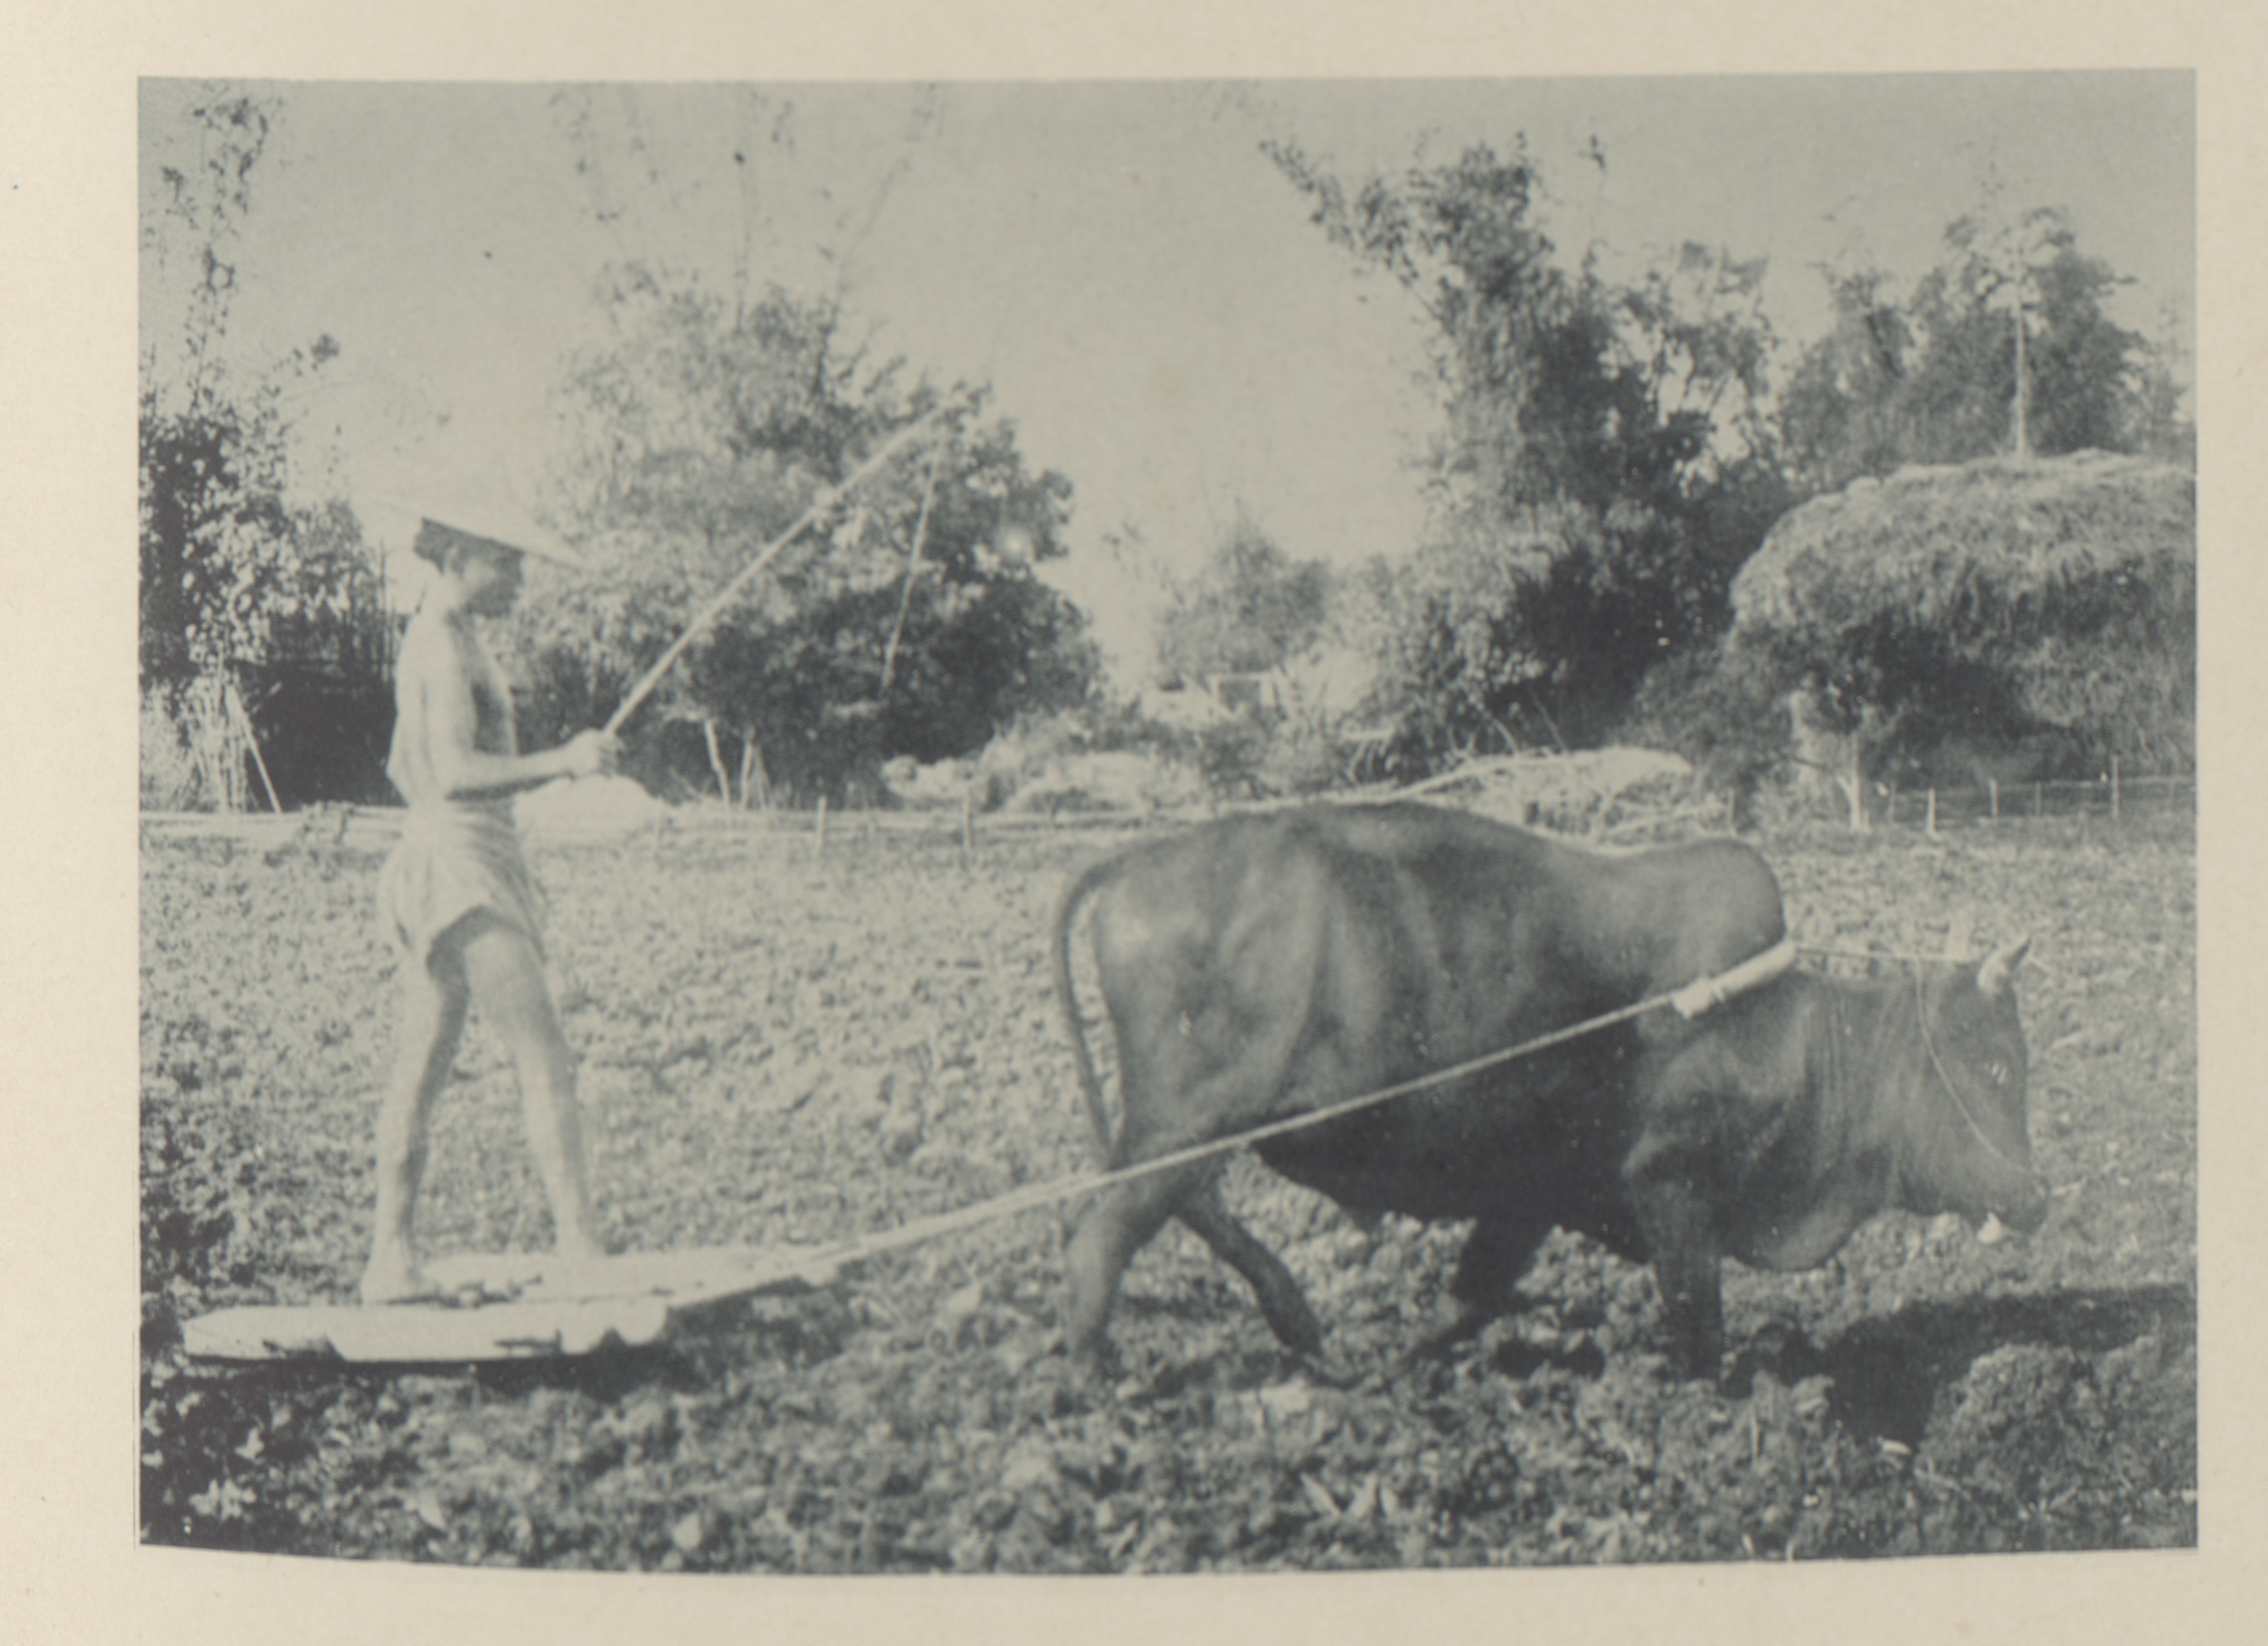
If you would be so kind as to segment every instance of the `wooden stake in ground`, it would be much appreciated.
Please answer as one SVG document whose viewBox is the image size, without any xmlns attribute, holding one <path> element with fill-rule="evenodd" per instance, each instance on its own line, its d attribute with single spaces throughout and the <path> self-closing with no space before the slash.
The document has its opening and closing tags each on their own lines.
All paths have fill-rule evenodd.
<svg viewBox="0 0 2268 1646">
<path fill-rule="evenodd" d="M 755 779 L 762 767 L 755 738 L 752 733 L 743 732 L 740 776 L 740 804 L 741 810 L 748 808 L 752 793 L 759 794 L 758 807 L 769 806 L 768 778 L 759 789 Z"/>
<path fill-rule="evenodd" d="M 224 705 L 240 728 L 273 811 L 280 814 L 282 808 L 263 757 L 254 729 L 232 682 L 224 680 L 221 688 Z"/>
<path fill-rule="evenodd" d="M 706 751 L 712 771 L 719 782 L 721 798 L 728 808 L 733 804 L 733 789 L 727 771 L 723 762 L 713 717 L 704 716 L 702 723 Z"/>
</svg>

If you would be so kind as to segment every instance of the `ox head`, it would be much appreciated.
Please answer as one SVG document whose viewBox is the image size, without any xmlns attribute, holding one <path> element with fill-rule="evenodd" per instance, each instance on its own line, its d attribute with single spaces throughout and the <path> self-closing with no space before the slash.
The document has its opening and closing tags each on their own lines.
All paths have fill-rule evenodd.
<svg viewBox="0 0 2268 1646">
<path fill-rule="evenodd" d="M 1951 1210 L 1977 1226 L 1998 1222 L 2021 1233 L 2030 1233 L 2045 1222 L 2048 1193 L 2032 1169 L 2026 1107 L 2027 1054 L 2013 982 L 2029 941 L 2017 939 L 1977 963 L 1962 953 L 1903 984 L 1915 994 L 1918 1045 L 1903 1092 L 1907 1148 L 1901 1164 L 1902 1199 L 1910 1209 L 1927 1213 Z M 1966 951 L 1966 922 L 1956 924 L 1952 948 Z"/>
</svg>

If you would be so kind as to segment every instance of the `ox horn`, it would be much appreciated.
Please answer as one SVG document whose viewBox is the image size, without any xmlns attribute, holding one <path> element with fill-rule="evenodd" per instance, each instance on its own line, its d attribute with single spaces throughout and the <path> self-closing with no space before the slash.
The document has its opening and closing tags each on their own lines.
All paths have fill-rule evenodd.
<svg viewBox="0 0 2268 1646">
<path fill-rule="evenodd" d="M 2028 952 L 2030 941 L 2028 936 L 2019 938 L 1994 951 L 1980 966 L 1977 974 L 1977 985 L 1980 993 L 1989 997 L 2002 995 L 2007 990 L 2015 969 Z"/>
<path fill-rule="evenodd" d="M 1972 905 L 1957 912 L 1950 926 L 1944 957 L 1950 962 L 1967 962 L 1972 957 L 1977 912 Z"/>
</svg>

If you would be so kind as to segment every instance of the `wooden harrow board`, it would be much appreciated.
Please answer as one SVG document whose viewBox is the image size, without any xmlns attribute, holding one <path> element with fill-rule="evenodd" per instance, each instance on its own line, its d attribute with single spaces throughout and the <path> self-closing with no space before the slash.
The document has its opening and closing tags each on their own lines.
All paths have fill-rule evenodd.
<svg viewBox="0 0 2268 1646">
<path fill-rule="evenodd" d="M 635 1347 L 657 1341 L 677 1315 L 730 1299 L 825 1285 L 847 1255 L 838 1247 L 777 1251 L 724 1247 L 611 1257 L 566 1271 L 551 1253 L 474 1253 L 438 1259 L 424 1266 L 435 1295 L 431 1299 L 381 1305 L 248 1306 L 224 1309 L 184 1323 L 184 1345 L 193 1357 L 231 1360 L 315 1359 L 362 1362 L 460 1362 L 586 1354 L 610 1346 Z"/>
</svg>

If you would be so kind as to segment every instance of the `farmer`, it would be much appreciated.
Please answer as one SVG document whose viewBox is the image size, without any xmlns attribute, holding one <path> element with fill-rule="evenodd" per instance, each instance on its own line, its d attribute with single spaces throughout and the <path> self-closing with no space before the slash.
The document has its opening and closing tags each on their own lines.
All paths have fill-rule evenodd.
<svg viewBox="0 0 2268 1646">
<path fill-rule="evenodd" d="M 396 1060 L 377 1124 L 377 1228 L 359 1290 L 364 1304 L 404 1301 L 431 1294 L 416 1258 L 412 1219 L 427 1155 L 431 1108 L 447 1081 L 471 1005 L 476 1004 L 512 1054 L 531 1141 L 553 1214 L 557 1250 L 570 1261 L 604 1255 L 593 1220 L 585 1149 L 571 1060 L 543 974 L 538 892 L 523 860 L 512 811 L 512 794 L 556 778 L 611 772 L 620 750 L 611 734 L 588 729 L 553 750 L 518 753 L 508 685 L 473 621 L 507 614 L 521 589 L 524 551 L 575 566 L 574 552 L 533 526 L 465 507 L 423 518 L 412 548 L 439 573 L 408 626 L 396 668 L 397 714 L 387 772 L 409 805 L 401 841 L 379 875 L 379 922 L 403 956 L 401 1023 Z"/>
</svg>

